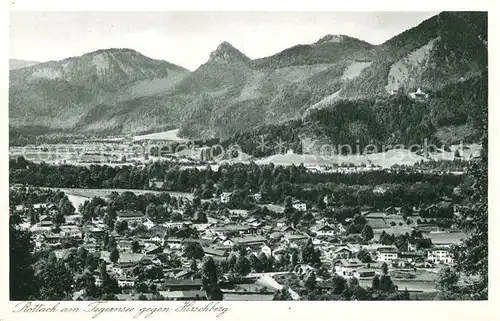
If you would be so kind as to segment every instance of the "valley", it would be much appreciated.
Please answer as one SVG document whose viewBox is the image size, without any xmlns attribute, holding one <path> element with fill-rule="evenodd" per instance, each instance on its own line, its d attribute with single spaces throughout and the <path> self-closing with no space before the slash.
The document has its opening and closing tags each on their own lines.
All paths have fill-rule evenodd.
<svg viewBox="0 0 500 321">
<path fill-rule="evenodd" d="M 151 58 L 132 48 L 100 49 L 60 60 L 42 62 L 12 59 L 9 76 L 9 172 L 10 300 L 72 301 L 188 301 L 187 306 L 196 301 L 397 301 L 420 300 L 488 300 L 488 42 L 487 12 L 441 12 L 413 26 L 407 25 L 375 44 L 342 33 L 322 34 L 303 44 L 287 29 L 287 36 L 295 41 L 279 50 L 250 57 L 219 36 L 202 62 L 191 70 L 164 60 Z M 189 59 L 199 52 L 187 51 L 172 39 L 182 39 L 181 45 L 196 38 L 201 49 L 205 44 L 198 29 L 190 33 L 183 18 L 177 25 L 187 27 L 163 33 L 183 36 L 158 38 L 154 45 L 157 56 L 168 57 L 175 50 Z M 123 33 L 129 36 L 134 22 L 130 18 Z M 258 39 L 244 39 L 243 44 L 256 44 Z M 203 27 L 217 30 L 215 23 Z M 170 22 L 162 16 L 161 26 Z M 152 38 L 156 30 L 146 32 Z"/>
</svg>

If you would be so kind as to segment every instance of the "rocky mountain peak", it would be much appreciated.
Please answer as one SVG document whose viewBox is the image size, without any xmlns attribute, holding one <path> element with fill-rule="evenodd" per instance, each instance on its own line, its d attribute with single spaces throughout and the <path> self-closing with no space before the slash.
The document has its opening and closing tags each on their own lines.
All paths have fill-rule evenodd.
<svg viewBox="0 0 500 321">
<path fill-rule="evenodd" d="M 211 52 L 210 57 L 208 62 L 223 63 L 245 62 L 245 63 L 251 60 L 244 54 L 229 43 L 225 41 L 218 45 L 218 46 L 215 50 Z"/>
</svg>

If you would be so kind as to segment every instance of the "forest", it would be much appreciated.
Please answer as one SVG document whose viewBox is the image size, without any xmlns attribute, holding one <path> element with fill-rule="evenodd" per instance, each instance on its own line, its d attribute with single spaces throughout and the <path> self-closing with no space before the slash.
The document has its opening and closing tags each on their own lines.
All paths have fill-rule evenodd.
<svg viewBox="0 0 500 321">
<path fill-rule="evenodd" d="M 384 146 L 400 144 L 407 147 L 416 144 L 422 145 L 424 141 L 439 146 L 458 142 L 462 139 L 466 142 L 478 142 L 481 137 L 480 121 L 479 117 L 488 106 L 488 77 L 486 73 L 464 81 L 451 84 L 435 92 L 429 92 L 429 99 L 415 100 L 402 93 L 389 96 L 381 96 L 349 100 L 339 100 L 324 108 L 310 111 L 307 116 L 282 123 L 262 126 L 253 130 L 238 133 L 221 143 L 225 148 L 235 144 L 239 145 L 245 153 L 258 157 L 270 156 L 278 152 L 272 148 L 264 149 L 259 148 L 259 137 L 276 142 L 280 141 L 286 144 L 286 149 L 293 149 L 295 153 L 302 153 L 304 138 L 325 142 L 335 145 L 350 145 L 353 151 L 358 145 L 362 151 L 368 144 L 376 146 L 380 152 Z M 455 141 L 441 141 L 436 134 L 440 128 L 467 125 L 471 128 L 465 137 L 454 137 Z"/>
<path fill-rule="evenodd" d="M 223 164 L 215 172 L 209 165 L 204 169 L 192 168 L 182 169 L 175 163 L 167 161 L 153 163 L 143 168 L 131 166 L 115 167 L 100 165 L 85 166 L 37 164 L 20 157 L 10 161 L 10 182 L 42 187 L 75 188 L 102 188 L 149 189 L 149 179 L 159 179 L 165 182 L 163 188 L 156 190 L 189 192 L 203 199 L 207 199 L 218 196 L 223 192 L 233 192 L 232 198 L 238 203 L 233 206 L 249 207 L 249 197 L 256 193 L 262 193 L 262 202 L 283 203 L 287 196 L 313 204 L 327 196 L 332 196 L 338 204 L 348 206 L 368 206 L 378 208 L 407 205 L 429 205 L 439 201 L 440 197 L 457 198 L 453 193 L 454 188 L 469 184 L 464 175 L 420 173 L 414 171 L 398 170 L 363 172 L 347 174 L 341 173 L 317 173 L 308 171 L 303 165 L 295 166 L 244 164 Z"/>
</svg>

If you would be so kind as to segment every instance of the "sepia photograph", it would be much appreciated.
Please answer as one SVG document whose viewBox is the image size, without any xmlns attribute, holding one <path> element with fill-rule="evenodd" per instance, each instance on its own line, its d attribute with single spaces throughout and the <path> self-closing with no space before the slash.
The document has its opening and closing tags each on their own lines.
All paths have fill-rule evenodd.
<svg viewBox="0 0 500 321">
<path fill-rule="evenodd" d="M 9 221 L 9 300 L 27 302 L 16 306 L 22 313 L 36 308 L 28 301 L 179 301 L 177 310 L 194 311 L 201 308 L 223 315 L 225 301 L 488 301 L 488 11 L 211 11 L 13 11 L 9 13 L 8 139 Z"/>
</svg>

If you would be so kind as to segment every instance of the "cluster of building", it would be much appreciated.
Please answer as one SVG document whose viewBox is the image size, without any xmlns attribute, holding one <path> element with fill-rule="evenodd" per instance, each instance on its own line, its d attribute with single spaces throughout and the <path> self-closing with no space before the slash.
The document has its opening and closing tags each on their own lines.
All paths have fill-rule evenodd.
<svg viewBox="0 0 500 321">
<path fill-rule="evenodd" d="M 114 276 L 122 290 L 119 298 L 130 300 L 139 296 L 134 290 L 138 282 L 136 268 L 161 270 L 164 278 L 151 280 L 164 298 L 175 300 L 207 299 L 201 280 L 197 279 L 192 268 L 193 260 L 185 254 L 186 247 L 193 243 L 199 243 L 205 257 L 211 257 L 215 260 L 224 260 L 244 249 L 249 253 L 279 260 L 290 253 L 291 248 L 299 249 L 310 240 L 321 254 L 321 264 L 337 275 L 367 280 L 380 273 L 381 264 L 386 263 L 392 271 L 403 271 L 418 276 L 420 270 L 437 272 L 440 267 L 454 263 L 450 245 L 459 243 L 466 235 L 458 231 L 441 229 L 416 214 L 419 209 L 413 209 L 413 215 L 403 219 L 400 208 L 391 206 L 382 211 L 365 211 L 360 213 L 373 230 L 374 238 L 367 242 L 357 241 L 345 232 L 351 220 L 342 224 L 322 215 L 316 208 L 308 208 L 308 204 L 295 199 L 292 203 L 294 210 L 311 213 L 314 218 L 309 224 L 296 226 L 286 219 L 285 215 L 265 216 L 244 210 L 229 210 L 229 214 L 207 215 L 208 223 L 196 223 L 189 221 L 173 221 L 156 224 L 141 211 L 131 210 L 117 211 L 117 221 L 128 221 L 129 230 L 143 225 L 147 232 L 132 236 L 127 236 L 110 229 L 101 219 L 95 219 L 90 223 L 80 224 L 80 214 L 65 216 L 65 222 L 55 227 L 52 219 L 59 209 L 53 204 L 34 204 L 32 208 L 43 209 L 44 215 L 32 226 L 27 215 L 21 215 L 25 221 L 20 225 L 31 231 L 35 242 L 36 249 L 51 248 L 60 259 L 66 256 L 73 247 L 83 247 L 105 262 L 108 273 Z M 421 239 L 410 238 L 405 248 L 379 243 L 381 233 L 396 235 L 411 234 L 414 229 L 422 233 Z M 225 291 L 233 300 L 235 295 L 252 295 L 261 296 L 277 289 L 246 289 L 237 294 L 234 289 Z M 119 256 L 117 261 L 113 262 L 103 240 L 106 234 L 115 239 Z M 172 229 L 196 229 L 197 238 L 172 236 Z M 430 212 L 442 208 L 454 211 L 452 203 L 448 200 L 443 201 L 426 209 Z M 301 263 L 293 273 L 303 274 L 318 268 Z M 222 204 L 230 202 L 232 193 L 222 193 L 219 200 Z M 259 205 L 279 213 L 284 208 L 274 205 Z M 18 213 L 28 213 L 22 204 L 14 208 Z M 98 286 L 102 281 L 97 272 L 94 276 Z M 253 199 L 260 201 L 263 196 L 256 192 Z M 331 196 L 325 196 L 325 204 L 331 204 Z M 424 247 L 420 241 L 431 239 Z M 172 267 L 171 260 L 177 260 L 178 264 Z M 201 270 L 201 259 L 195 262 Z"/>
</svg>

